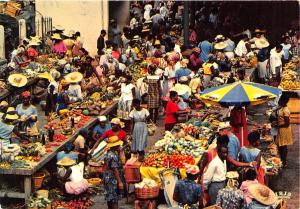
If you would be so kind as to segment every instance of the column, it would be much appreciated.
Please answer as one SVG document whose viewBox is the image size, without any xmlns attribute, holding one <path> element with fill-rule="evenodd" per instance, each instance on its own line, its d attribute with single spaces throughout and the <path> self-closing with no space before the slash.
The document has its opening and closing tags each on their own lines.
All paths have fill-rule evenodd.
<svg viewBox="0 0 300 209">
<path fill-rule="evenodd" d="M 18 21 L 19 25 L 19 41 L 21 45 L 23 39 L 26 38 L 26 24 L 25 19 L 21 19 Z"/>
<path fill-rule="evenodd" d="M 4 32 L 4 28 L 1 24 L 0 27 L 0 59 L 5 59 L 5 39 Z"/>
</svg>

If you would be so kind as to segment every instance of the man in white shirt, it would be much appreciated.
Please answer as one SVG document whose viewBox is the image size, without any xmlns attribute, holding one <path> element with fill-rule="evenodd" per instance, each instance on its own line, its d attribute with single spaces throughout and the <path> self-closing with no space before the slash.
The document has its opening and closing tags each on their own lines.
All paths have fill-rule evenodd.
<svg viewBox="0 0 300 209">
<path fill-rule="evenodd" d="M 208 193 L 210 198 L 210 205 L 212 205 L 216 203 L 217 196 L 219 190 L 224 188 L 226 184 L 225 182 L 226 178 L 227 169 L 226 160 L 228 152 L 227 146 L 226 145 L 222 145 L 219 147 L 217 147 L 217 154 L 209 164 L 207 169 L 203 177 L 204 189 L 209 192 Z"/>
<path fill-rule="evenodd" d="M 277 80 L 278 82 L 280 79 L 280 78 L 282 71 L 282 58 L 284 53 L 282 49 L 283 49 L 283 47 L 282 45 L 278 45 L 270 51 L 270 57 L 269 61 L 270 65 L 270 72 L 271 76 Z"/>
<path fill-rule="evenodd" d="M 239 42 L 234 51 L 236 55 L 240 57 L 245 56 L 248 52 L 246 45 L 246 43 L 248 40 L 249 39 L 247 35 L 243 35 L 243 39 L 239 41 Z"/>
</svg>

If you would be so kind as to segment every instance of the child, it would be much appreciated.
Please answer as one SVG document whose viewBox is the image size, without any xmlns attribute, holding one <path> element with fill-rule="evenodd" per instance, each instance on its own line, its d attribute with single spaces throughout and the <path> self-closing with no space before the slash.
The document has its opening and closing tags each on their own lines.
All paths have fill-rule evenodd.
<svg viewBox="0 0 300 209">
<path fill-rule="evenodd" d="M 170 131 L 174 127 L 177 122 L 177 119 L 178 115 L 177 115 L 179 111 L 179 107 L 177 103 L 178 101 L 178 93 L 174 91 L 170 91 L 170 99 L 167 104 L 166 107 L 165 127 L 165 131 L 166 130 Z"/>
</svg>

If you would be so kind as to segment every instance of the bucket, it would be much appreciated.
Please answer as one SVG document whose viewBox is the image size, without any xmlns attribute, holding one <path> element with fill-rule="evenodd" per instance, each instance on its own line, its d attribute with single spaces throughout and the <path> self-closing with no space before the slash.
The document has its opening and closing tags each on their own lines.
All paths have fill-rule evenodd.
<svg viewBox="0 0 300 209">
<path fill-rule="evenodd" d="M 48 199 L 49 193 L 49 191 L 47 190 L 38 190 L 36 193 L 38 197 L 43 197 Z"/>
<path fill-rule="evenodd" d="M 32 177 L 35 189 L 37 189 L 41 188 L 43 181 L 43 180 L 45 176 L 45 174 L 43 173 L 37 173 L 32 176 Z"/>
</svg>

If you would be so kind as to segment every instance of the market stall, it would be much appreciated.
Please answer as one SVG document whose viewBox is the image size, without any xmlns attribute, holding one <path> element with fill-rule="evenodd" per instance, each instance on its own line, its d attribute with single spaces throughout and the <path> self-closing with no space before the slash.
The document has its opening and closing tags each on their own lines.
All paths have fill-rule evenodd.
<svg viewBox="0 0 300 209">
<path fill-rule="evenodd" d="M 55 141 L 51 142 L 47 142 L 44 147 L 46 150 L 46 154 L 39 159 L 35 158 L 35 159 L 31 158 L 32 162 L 24 162 L 24 158 L 16 156 L 15 159 L 22 159 L 20 160 L 14 160 L 11 164 L 3 161 L 0 165 L 0 176 L 9 175 L 14 175 L 23 177 L 24 191 L 22 192 L 18 192 L 6 190 L 4 191 L 0 191 L 0 197 L 20 198 L 24 198 L 26 200 L 29 198 L 32 192 L 32 177 L 42 168 L 56 156 L 57 152 L 61 150 L 67 142 L 71 142 L 75 140 L 81 128 L 90 128 L 96 123 L 97 119 L 93 117 L 81 115 L 80 122 L 76 122 L 74 132 L 72 131 L 68 133 L 62 134 L 64 129 L 57 130 L 53 137 Z M 104 115 L 108 115 L 117 108 L 117 102 L 115 101 L 109 106 L 102 110 L 100 114 Z M 56 120 L 56 122 L 54 121 L 47 126 L 51 125 L 58 124 L 59 120 Z M 86 121 L 83 124 L 82 121 Z M 51 127 L 54 128 L 54 126 Z M 36 162 L 33 161 L 36 160 Z"/>
</svg>

